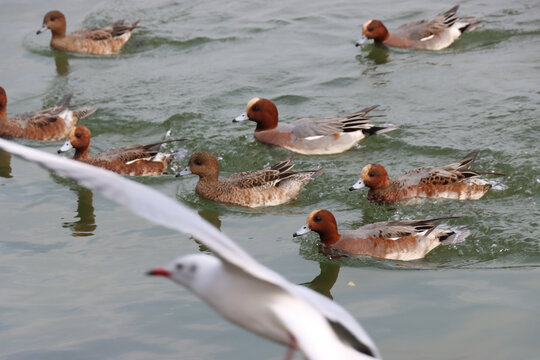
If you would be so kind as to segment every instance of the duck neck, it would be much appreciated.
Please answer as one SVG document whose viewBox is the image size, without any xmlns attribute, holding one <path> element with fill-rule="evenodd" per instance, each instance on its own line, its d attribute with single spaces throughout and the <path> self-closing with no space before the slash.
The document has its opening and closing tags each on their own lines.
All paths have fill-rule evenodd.
<svg viewBox="0 0 540 360">
<path fill-rule="evenodd" d="M 89 156 L 89 146 L 85 146 L 87 147 L 82 147 L 76 148 L 76 150 L 73 159 L 78 160 L 84 160 L 88 158 Z"/>
<path fill-rule="evenodd" d="M 317 231 L 320 237 L 321 242 L 325 244 L 326 245 L 332 245 L 339 241 L 341 237 L 341 236 L 338 232 L 337 228 L 337 224 L 334 222 L 330 224 L 323 230 L 321 230 Z"/>
</svg>

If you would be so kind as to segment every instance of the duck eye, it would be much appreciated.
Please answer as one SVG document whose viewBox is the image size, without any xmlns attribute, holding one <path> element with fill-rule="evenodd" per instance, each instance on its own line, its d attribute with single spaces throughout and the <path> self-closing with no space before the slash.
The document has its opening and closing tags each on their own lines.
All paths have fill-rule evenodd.
<svg viewBox="0 0 540 360">
<path fill-rule="evenodd" d="M 322 219 L 320 215 L 316 215 L 314 218 L 315 222 L 320 222 Z"/>
<path fill-rule="evenodd" d="M 197 159 L 194 161 L 196 165 L 202 165 L 202 161 L 199 159 Z"/>
<path fill-rule="evenodd" d="M 259 111 L 260 110 L 260 106 L 258 105 L 254 105 L 252 108 L 253 111 Z"/>
<path fill-rule="evenodd" d="M 80 139 L 82 136 L 82 134 L 80 133 L 76 133 L 75 136 Z"/>
<path fill-rule="evenodd" d="M 372 25 L 368 27 L 368 31 L 371 32 L 375 29 L 374 28 Z"/>
<path fill-rule="evenodd" d="M 376 176 L 375 172 L 371 171 L 372 172 L 369 172 L 368 176 L 371 177 L 375 177 Z"/>
<path fill-rule="evenodd" d="M 180 263 L 176 265 L 176 269 L 180 271 L 183 269 L 183 265 L 184 264 Z"/>
</svg>

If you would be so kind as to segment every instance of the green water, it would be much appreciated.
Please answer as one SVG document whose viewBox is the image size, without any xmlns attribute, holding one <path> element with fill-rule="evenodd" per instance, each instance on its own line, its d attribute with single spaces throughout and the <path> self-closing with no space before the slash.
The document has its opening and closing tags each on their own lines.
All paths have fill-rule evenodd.
<svg viewBox="0 0 540 360">
<path fill-rule="evenodd" d="M 213 203 L 195 196 L 196 177 L 136 179 L 189 205 L 239 243 L 258 260 L 296 283 L 307 283 L 334 298 L 362 323 L 387 359 L 538 359 L 540 279 L 539 219 L 540 3 L 530 0 L 515 3 L 470 1 L 462 4 L 458 14 L 482 18 L 485 26 L 463 37 L 450 48 L 439 52 L 391 50 L 369 46 L 354 48 L 363 22 L 376 16 L 393 28 L 404 22 L 432 16 L 454 5 L 416 2 L 290 1 L 187 2 L 163 1 L 60 1 L 53 5 L 33 0 L 6 0 L 0 12 L 0 84 L 8 93 L 8 115 L 48 107 L 70 91 L 75 103 L 100 106 L 97 113 L 81 122 L 93 131 L 92 150 L 160 140 L 169 129 L 174 137 L 187 137 L 183 145 L 189 152 L 208 151 L 221 157 L 222 175 L 259 168 L 287 157 L 286 151 L 253 141 L 253 123 L 231 123 L 253 96 L 271 98 L 278 106 L 281 121 L 348 113 L 378 103 L 376 123 L 400 124 L 400 130 L 367 139 L 351 151 L 333 156 L 294 157 L 297 169 L 322 166 L 327 172 L 308 185 L 296 200 L 283 206 L 253 210 Z M 0 359 L 283 359 L 286 349 L 246 332 L 225 321 L 187 291 L 169 282 L 143 276 L 147 269 L 166 264 L 176 256 L 201 250 L 192 239 L 143 221 L 96 194 L 30 164 L 0 152 L 0 215 L 3 230 L 0 239 Z M 292 235 L 317 207 L 333 210 L 340 228 L 352 228 L 376 221 L 460 215 L 451 224 L 466 224 L 472 232 L 465 243 L 435 250 L 423 260 L 405 263 L 362 257 L 332 260 L 318 254 L 316 234 L 292 239 Z M 366 163 L 382 163 L 392 176 L 414 167 L 449 164 L 475 149 L 482 150 L 474 169 L 507 173 L 504 191 L 492 191 L 479 201 L 428 201 L 417 204 L 380 206 L 366 201 L 366 191 L 348 192 Z M 120 18 L 141 20 L 141 26 L 118 57 L 100 57 L 66 54 L 49 49 L 50 34 L 34 35 L 51 5 L 65 12 L 69 29 L 106 25 Z M 53 154 L 62 143 L 19 141 Z"/>
</svg>

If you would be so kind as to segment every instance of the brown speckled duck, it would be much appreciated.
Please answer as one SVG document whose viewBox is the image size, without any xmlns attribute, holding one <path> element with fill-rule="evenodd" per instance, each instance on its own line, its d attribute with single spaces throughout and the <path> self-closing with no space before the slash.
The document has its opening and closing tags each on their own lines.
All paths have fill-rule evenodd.
<svg viewBox="0 0 540 360">
<path fill-rule="evenodd" d="M 0 86 L 0 136 L 5 137 L 25 138 L 39 140 L 61 140 L 66 137 L 79 120 L 92 114 L 97 110 L 97 107 L 89 107 L 76 110 L 69 110 L 69 105 L 72 95 L 70 94 L 64 96 L 54 107 L 44 110 L 16 115 L 10 118 L 7 115 L 7 97 L 4 89 Z"/>
<path fill-rule="evenodd" d="M 120 50 L 129 39 L 133 30 L 137 27 L 139 20 L 136 21 L 129 25 L 124 25 L 124 21 L 120 20 L 109 26 L 102 28 L 95 28 L 78 30 L 66 36 L 66 20 L 64 14 L 57 10 L 53 10 L 48 12 L 44 17 L 42 27 L 36 32 L 39 34 L 50 28 L 52 35 L 50 46 L 56 49 L 72 52 L 101 55 L 108 55 L 116 53 Z"/>
<path fill-rule="evenodd" d="M 205 198 L 216 201 L 250 207 L 270 206 L 279 205 L 295 199 L 303 186 L 308 182 L 322 173 L 323 169 L 319 168 L 297 171 L 291 171 L 293 164 L 287 159 L 263 170 L 249 171 L 232 174 L 227 178 L 219 178 L 219 166 L 218 159 L 210 153 L 204 152 L 199 152 L 192 155 L 186 168 L 176 175 L 179 176 L 193 173 L 200 177 L 196 187 L 196 193 Z"/>
</svg>

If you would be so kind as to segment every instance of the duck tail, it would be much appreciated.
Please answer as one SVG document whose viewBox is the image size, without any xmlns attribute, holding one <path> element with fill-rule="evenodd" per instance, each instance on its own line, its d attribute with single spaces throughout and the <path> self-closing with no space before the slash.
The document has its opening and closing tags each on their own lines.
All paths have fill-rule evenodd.
<svg viewBox="0 0 540 360">
<path fill-rule="evenodd" d="M 373 126 L 367 129 L 362 129 L 363 133 L 367 135 L 373 135 L 380 134 L 392 131 L 398 129 L 399 127 L 398 125 L 390 124 L 384 124 L 381 126 Z"/>
<path fill-rule="evenodd" d="M 444 226 L 442 224 L 439 228 L 447 230 L 446 234 L 443 234 L 440 238 L 441 245 L 448 245 L 460 243 L 464 241 L 466 237 L 470 235 L 470 230 L 467 229 L 465 225 L 457 226 Z"/>
<path fill-rule="evenodd" d="M 461 32 L 461 33 L 470 32 L 483 25 L 482 21 L 479 20 L 473 17 L 465 17 L 463 18 L 459 18 L 458 21 L 458 27 Z"/>
<path fill-rule="evenodd" d="M 97 111 L 98 107 L 96 106 L 92 106 L 94 107 L 89 107 L 83 108 L 76 110 L 73 111 L 73 115 L 75 119 L 79 120 L 91 115 L 92 114 Z"/>
<path fill-rule="evenodd" d="M 61 100 L 60 99 L 56 105 L 56 106 L 61 107 L 65 107 L 65 108 L 69 107 L 71 99 L 72 99 L 73 94 L 70 93 L 63 96 Z"/>
</svg>

